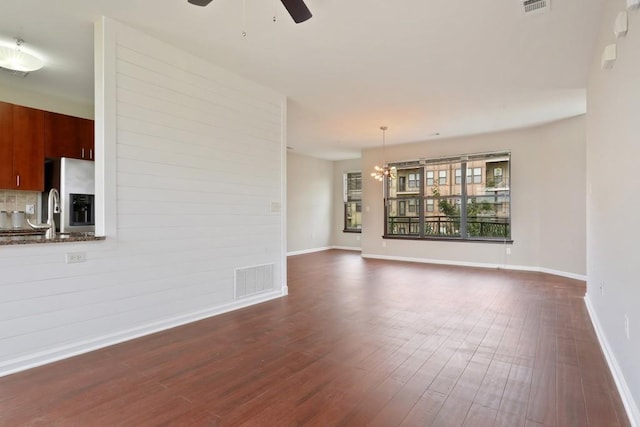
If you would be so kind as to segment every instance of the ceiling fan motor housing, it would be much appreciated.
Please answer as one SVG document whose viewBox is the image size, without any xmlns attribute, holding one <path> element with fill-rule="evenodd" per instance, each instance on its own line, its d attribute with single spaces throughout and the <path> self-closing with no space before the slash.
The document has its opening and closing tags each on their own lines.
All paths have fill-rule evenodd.
<svg viewBox="0 0 640 427">
<path fill-rule="evenodd" d="M 312 15 L 310 11 L 306 5 L 303 0 L 281 0 L 281 1 L 294 21 L 296 23 L 300 23 L 305 21 L 312 17 Z M 188 0 L 189 3 L 195 5 L 203 7 L 208 5 L 213 0 Z"/>
</svg>

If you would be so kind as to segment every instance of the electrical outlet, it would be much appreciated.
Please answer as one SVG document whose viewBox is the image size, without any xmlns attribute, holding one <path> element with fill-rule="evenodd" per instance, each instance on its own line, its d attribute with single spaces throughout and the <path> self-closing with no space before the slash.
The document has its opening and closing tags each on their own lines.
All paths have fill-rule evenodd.
<svg viewBox="0 0 640 427">
<path fill-rule="evenodd" d="M 506 255 L 511 255 L 511 247 L 506 247 L 505 250 L 506 251 Z"/>
<path fill-rule="evenodd" d="M 604 294 L 604 287 L 605 285 L 603 281 L 601 281 L 600 284 L 600 293 L 602 297 Z"/>
<path fill-rule="evenodd" d="M 35 205 L 31 204 L 27 204 L 25 210 L 26 214 L 34 214 L 35 212 Z"/>
<path fill-rule="evenodd" d="M 387 246 L 386 241 L 383 240 L 382 243 L 382 247 L 386 247 Z"/>
<path fill-rule="evenodd" d="M 67 264 L 76 263 L 86 262 L 86 252 L 76 252 L 72 253 L 67 253 L 66 256 L 66 262 Z"/>
<path fill-rule="evenodd" d="M 625 335 L 628 341 L 630 339 L 629 322 L 628 316 L 626 314 L 625 317 Z"/>
</svg>

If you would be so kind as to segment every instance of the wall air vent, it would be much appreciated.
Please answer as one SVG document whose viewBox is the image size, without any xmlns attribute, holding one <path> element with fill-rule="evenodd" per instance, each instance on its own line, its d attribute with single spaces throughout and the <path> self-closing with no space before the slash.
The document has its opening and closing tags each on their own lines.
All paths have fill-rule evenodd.
<svg viewBox="0 0 640 427">
<path fill-rule="evenodd" d="M 8 73 L 18 77 L 26 77 L 29 73 L 30 72 L 19 71 L 13 70 L 6 68 L 0 67 L 0 70 L 6 73 Z"/>
<path fill-rule="evenodd" d="M 524 13 L 528 14 L 529 13 L 534 13 L 547 12 L 550 7 L 550 0 L 525 0 L 522 2 L 524 9 Z"/>
<path fill-rule="evenodd" d="M 235 278 L 234 282 L 235 294 L 235 299 L 239 299 L 249 297 L 261 293 L 271 291 L 274 289 L 274 264 L 267 264 L 258 266 L 239 268 L 235 269 Z"/>
</svg>

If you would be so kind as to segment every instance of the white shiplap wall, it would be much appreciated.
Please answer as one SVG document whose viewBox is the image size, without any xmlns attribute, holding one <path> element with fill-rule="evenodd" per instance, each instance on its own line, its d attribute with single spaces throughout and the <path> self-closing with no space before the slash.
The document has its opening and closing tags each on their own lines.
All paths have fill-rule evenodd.
<svg viewBox="0 0 640 427">
<path fill-rule="evenodd" d="M 103 19 L 97 26 L 97 51 L 101 68 L 97 73 L 96 143 L 99 196 L 105 198 L 98 229 L 104 230 L 108 240 L 101 242 L 0 247 L 0 374 L 5 374 L 182 323 L 286 294 L 283 213 L 271 211 L 272 201 L 283 205 L 285 97 L 228 73 L 189 54 L 114 21 Z M 273 263 L 277 290 L 242 301 L 234 301 L 234 268 Z M 87 263 L 66 265 L 65 252 L 86 251 Z"/>
</svg>

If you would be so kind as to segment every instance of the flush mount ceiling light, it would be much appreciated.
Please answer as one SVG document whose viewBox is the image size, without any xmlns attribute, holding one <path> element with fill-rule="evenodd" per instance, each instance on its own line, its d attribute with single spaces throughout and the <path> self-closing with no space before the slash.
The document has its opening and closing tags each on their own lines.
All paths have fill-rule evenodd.
<svg viewBox="0 0 640 427">
<path fill-rule="evenodd" d="M 38 70 L 43 67 L 44 63 L 41 59 L 29 53 L 22 50 L 21 46 L 24 42 L 24 40 L 20 38 L 15 38 L 16 43 L 15 46 L 0 46 L 0 67 L 13 71 L 26 73 Z"/>
<path fill-rule="evenodd" d="M 396 177 L 396 167 L 390 167 L 386 164 L 385 155 L 385 134 L 388 127 L 386 126 L 381 126 L 380 128 L 383 134 L 382 139 L 382 147 L 383 167 L 377 166 L 377 164 L 374 168 L 374 172 L 370 173 L 372 177 L 379 181 L 383 181 L 387 177 L 393 179 Z"/>
</svg>

